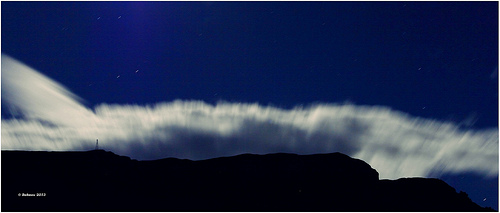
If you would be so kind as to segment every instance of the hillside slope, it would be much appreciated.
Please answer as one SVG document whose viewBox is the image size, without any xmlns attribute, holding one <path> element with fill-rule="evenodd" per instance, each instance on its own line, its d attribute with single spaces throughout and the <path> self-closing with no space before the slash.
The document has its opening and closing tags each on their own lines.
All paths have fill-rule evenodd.
<svg viewBox="0 0 500 213">
<path fill-rule="evenodd" d="M 464 192 L 458 193 L 453 188 L 439 179 L 411 178 L 392 180 L 379 180 L 378 172 L 373 169 L 365 162 L 340 153 L 307 155 L 285 154 L 252 155 L 248 154 L 197 161 L 169 158 L 152 161 L 138 161 L 101 150 L 84 152 L 48 152 L 2 151 L 2 211 L 479 211 L 492 210 L 483 208 L 472 202 Z"/>
</svg>

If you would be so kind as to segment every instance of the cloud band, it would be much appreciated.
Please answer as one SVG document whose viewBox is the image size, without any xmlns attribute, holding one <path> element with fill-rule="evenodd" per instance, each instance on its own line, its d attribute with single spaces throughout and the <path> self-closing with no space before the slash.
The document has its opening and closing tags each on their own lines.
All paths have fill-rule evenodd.
<svg viewBox="0 0 500 213">
<path fill-rule="evenodd" d="M 92 149 L 97 137 L 102 148 L 137 159 L 155 159 L 169 157 L 200 159 L 248 153 L 262 154 L 266 153 L 285 152 L 304 154 L 342 152 L 366 161 L 380 173 L 381 178 L 397 178 L 407 176 L 426 176 L 433 172 L 457 172 L 470 171 L 492 176 L 498 175 L 498 129 L 488 129 L 480 130 L 464 129 L 453 123 L 415 117 L 381 106 L 358 106 L 351 104 L 318 104 L 290 109 L 284 109 L 256 104 L 220 102 L 214 105 L 199 101 L 184 101 L 180 100 L 149 105 L 118 105 L 102 104 L 91 110 L 82 105 L 77 97 L 62 86 L 32 69 L 2 54 L 2 101 L 16 110 L 23 116 L 2 120 L 2 149 L 45 150 L 81 150 Z"/>
</svg>

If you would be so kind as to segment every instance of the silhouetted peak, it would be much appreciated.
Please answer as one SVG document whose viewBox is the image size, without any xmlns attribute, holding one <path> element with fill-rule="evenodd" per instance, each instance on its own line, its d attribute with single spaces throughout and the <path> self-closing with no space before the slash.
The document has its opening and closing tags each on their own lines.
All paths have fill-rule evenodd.
<svg viewBox="0 0 500 213">
<path fill-rule="evenodd" d="M 377 171 L 363 161 L 340 153 L 302 155 L 282 153 L 258 155 L 254 154 L 246 154 L 195 161 L 183 159 L 171 158 L 149 161 L 139 161 L 104 150 L 93 150 L 82 152 L 46 152 L 2 151 L 2 211 L 484 211 L 492 209 L 482 208 L 472 202 L 464 192 L 458 193 L 442 180 L 429 178 L 403 178 L 396 180 L 379 180 Z M 25 199 L 16 195 L 17 193 L 42 192 L 48 194 L 44 199 Z M 17 162 L 14 164 L 5 164 L 5 162 Z"/>
<path fill-rule="evenodd" d="M 332 178 L 332 180 L 349 179 L 352 181 L 356 180 L 361 181 L 377 181 L 379 176 L 378 172 L 365 162 L 361 160 L 352 158 L 344 154 L 338 153 L 319 154 L 303 155 L 284 153 L 266 154 L 262 155 L 252 154 L 243 154 L 231 157 L 223 157 L 199 161 L 199 165 L 206 168 L 219 167 L 223 167 L 233 172 L 257 173 L 282 174 L 292 174 L 296 173 L 302 175 L 309 174 L 323 178 Z"/>
</svg>

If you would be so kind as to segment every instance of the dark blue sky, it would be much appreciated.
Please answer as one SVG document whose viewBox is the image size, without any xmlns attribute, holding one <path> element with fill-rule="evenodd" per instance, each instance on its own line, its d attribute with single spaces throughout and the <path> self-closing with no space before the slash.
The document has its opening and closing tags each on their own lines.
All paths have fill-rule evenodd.
<svg viewBox="0 0 500 213">
<path fill-rule="evenodd" d="M 458 121 L 477 115 L 476 127 L 498 127 L 498 88 L 497 78 L 498 60 L 498 2 L 394 2 L 375 3 L 357 2 L 199 2 L 195 3 L 179 2 L 78 2 L 34 2 L 24 3 L 4 2 L 2 13 L 2 51 L 43 72 L 86 100 L 89 106 L 101 103 L 152 103 L 177 99 L 195 99 L 214 103 L 219 100 L 260 103 L 286 107 L 315 102 L 338 102 L 349 101 L 363 105 L 385 105 L 417 116 Z"/>
<path fill-rule="evenodd" d="M 473 121 L 471 128 L 498 128 L 498 2 L 90 2 L 2 2 L 2 51 L 36 69 L 65 86 L 85 100 L 88 108 L 103 103 L 144 105 L 175 100 L 200 100 L 210 103 L 221 101 L 255 103 L 285 108 L 316 103 L 336 103 L 349 101 L 358 105 L 380 105 L 421 117 L 459 123 L 465 120 Z M 497 206 L 499 202 L 487 200 L 490 206 Z"/>
</svg>

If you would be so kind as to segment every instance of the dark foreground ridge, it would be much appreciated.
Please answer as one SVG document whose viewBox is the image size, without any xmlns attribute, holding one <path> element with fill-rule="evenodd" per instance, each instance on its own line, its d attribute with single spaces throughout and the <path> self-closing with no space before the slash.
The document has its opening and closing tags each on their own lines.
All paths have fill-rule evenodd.
<svg viewBox="0 0 500 213">
<path fill-rule="evenodd" d="M 138 161 L 101 150 L 83 152 L 48 152 L 2 151 L 2 168 L 1 211 L 8 211 L 485 211 L 493 209 L 480 207 L 469 199 L 466 193 L 457 193 L 454 188 L 439 179 L 407 178 L 395 180 L 379 180 L 378 172 L 373 169 L 365 162 L 340 153 L 307 155 L 283 154 L 253 155 L 249 154 L 198 161 L 184 160 L 170 158 L 152 161 Z"/>
</svg>

